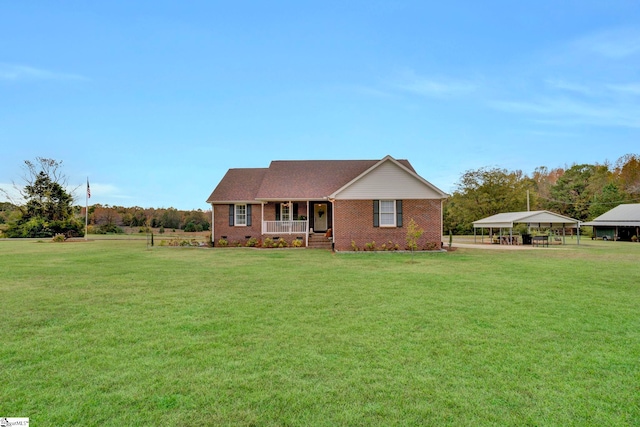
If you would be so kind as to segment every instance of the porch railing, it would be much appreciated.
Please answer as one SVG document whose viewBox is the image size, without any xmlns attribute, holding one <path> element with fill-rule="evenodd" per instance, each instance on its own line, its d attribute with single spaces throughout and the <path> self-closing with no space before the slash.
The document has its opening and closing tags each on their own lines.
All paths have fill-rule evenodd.
<svg viewBox="0 0 640 427">
<path fill-rule="evenodd" d="M 291 221 L 263 221 L 263 232 L 266 234 L 283 234 L 306 233 L 308 226 L 308 220 L 293 220 Z"/>
</svg>

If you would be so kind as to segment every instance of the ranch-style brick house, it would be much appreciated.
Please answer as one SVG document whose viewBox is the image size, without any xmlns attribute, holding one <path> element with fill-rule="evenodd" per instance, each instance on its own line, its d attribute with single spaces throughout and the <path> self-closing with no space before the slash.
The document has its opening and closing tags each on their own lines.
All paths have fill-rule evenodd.
<svg viewBox="0 0 640 427">
<path fill-rule="evenodd" d="M 380 160 L 322 160 L 272 161 L 268 168 L 230 168 L 206 201 L 212 205 L 212 242 L 216 247 L 222 239 L 231 245 L 244 244 L 250 239 L 284 239 L 290 243 L 297 238 L 303 246 L 315 246 L 318 241 L 340 251 L 352 250 L 354 245 L 361 249 L 368 243 L 374 242 L 378 245 L 393 243 L 404 249 L 406 244 L 407 226 L 412 218 L 424 232 L 418 243 L 420 247 L 442 245 L 442 204 L 447 195 L 416 173 L 408 160 L 397 160 L 389 155 Z"/>
</svg>

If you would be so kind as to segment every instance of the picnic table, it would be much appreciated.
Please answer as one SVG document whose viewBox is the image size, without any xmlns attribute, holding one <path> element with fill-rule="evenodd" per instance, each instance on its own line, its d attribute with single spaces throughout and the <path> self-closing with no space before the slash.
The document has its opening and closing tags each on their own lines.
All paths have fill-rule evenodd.
<svg viewBox="0 0 640 427">
<path fill-rule="evenodd" d="M 549 236 L 544 235 L 542 236 L 533 236 L 532 239 L 532 245 L 535 246 L 540 246 L 540 245 L 549 247 Z"/>
</svg>

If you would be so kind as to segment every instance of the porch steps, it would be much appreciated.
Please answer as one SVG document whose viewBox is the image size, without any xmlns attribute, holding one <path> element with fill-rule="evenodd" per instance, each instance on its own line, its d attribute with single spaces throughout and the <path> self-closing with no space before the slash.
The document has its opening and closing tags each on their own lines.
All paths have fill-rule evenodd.
<svg viewBox="0 0 640 427">
<path fill-rule="evenodd" d="M 309 238 L 307 248 L 312 249 L 321 249 L 332 250 L 332 243 L 329 238 L 325 237 L 324 233 L 319 234 L 309 234 Z"/>
</svg>

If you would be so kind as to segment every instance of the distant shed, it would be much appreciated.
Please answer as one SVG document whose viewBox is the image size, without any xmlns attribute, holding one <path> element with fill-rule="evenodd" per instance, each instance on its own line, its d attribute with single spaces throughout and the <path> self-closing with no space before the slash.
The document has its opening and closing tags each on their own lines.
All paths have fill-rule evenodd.
<svg viewBox="0 0 640 427">
<path fill-rule="evenodd" d="M 534 228 L 549 227 L 547 228 L 561 227 L 563 231 L 563 244 L 565 239 L 564 230 L 567 228 L 576 228 L 578 231 L 578 244 L 579 242 L 579 220 L 544 210 L 539 211 L 530 211 L 501 213 L 473 222 L 475 239 L 476 229 L 490 229 L 489 234 L 492 234 L 493 229 L 497 229 L 500 237 L 499 242 L 511 244 L 518 241 L 513 237 L 513 229 L 515 224 L 527 224 L 528 227 Z M 503 235 L 503 230 L 508 230 L 508 234 Z"/>
<path fill-rule="evenodd" d="M 621 204 L 591 221 L 581 224 L 587 226 L 592 226 L 594 229 L 593 237 L 598 238 L 616 240 L 626 240 L 630 241 L 635 235 L 637 240 L 640 235 L 640 204 Z"/>
</svg>

